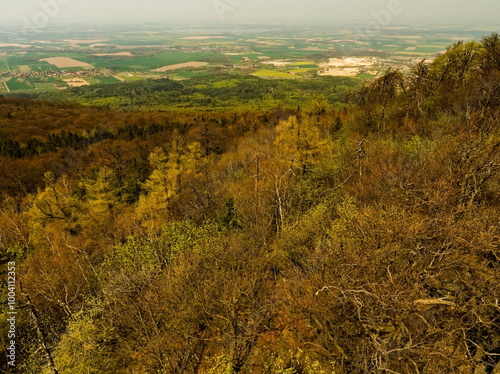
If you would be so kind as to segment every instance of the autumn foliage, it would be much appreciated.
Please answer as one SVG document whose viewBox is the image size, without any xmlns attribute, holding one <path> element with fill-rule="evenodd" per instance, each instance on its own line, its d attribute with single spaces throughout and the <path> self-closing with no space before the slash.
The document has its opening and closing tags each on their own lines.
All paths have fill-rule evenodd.
<svg viewBox="0 0 500 374">
<path fill-rule="evenodd" d="M 479 42 L 457 43 L 431 63 L 421 62 L 409 74 L 393 71 L 350 92 L 350 108 L 336 112 L 320 101 L 300 108 L 258 112 L 127 112 L 0 98 L 1 131 L 0 222 L 1 264 L 16 260 L 23 291 L 20 302 L 31 306 L 20 310 L 20 373 L 237 373 L 498 373 L 500 369 L 500 127 L 500 37 L 494 33 Z M 47 350 L 43 351 L 36 329 L 44 331 Z M 26 112 L 30 112 L 31 125 L 24 127 Z M 37 322 L 28 311 L 31 307 L 38 311 Z M 45 119 L 61 117 L 53 127 Z"/>
</svg>

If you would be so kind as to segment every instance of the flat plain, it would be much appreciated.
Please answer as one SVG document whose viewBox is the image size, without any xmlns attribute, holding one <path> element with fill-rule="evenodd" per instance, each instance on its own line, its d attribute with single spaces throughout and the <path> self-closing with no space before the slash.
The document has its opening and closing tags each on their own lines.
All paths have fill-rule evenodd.
<svg viewBox="0 0 500 374">
<path fill-rule="evenodd" d="M 10 93 L 36 92 L 58 89 L 69 89 L 76 86 L 102 84 L 168 77 L 179 81 L 203 74 L 210 75 L 225 72 L 251 75 L 264 79 L 319 79 L 323 76 L 351 77 L 358 79 L 374 79 L 390 69 L 408 70 L 417 61 L 424 59 L 430 61 L 452 44 L 459 40 L 468 41 L 487 35 L 490 30 L 471 29 L 414 25 L 382 28 L 378 33 L 360 38 L 352 28 L 329 26 L 313 28 L 289 27 L 282 26 L 264 27 L 249 26 L 238 31 L 206 27 L 179 29 L 159 25 L 145 26 L 129 30 L 116 28 L 79 30 L 69 31 L 64 29 L 52 28 L 28 38 L 23 38 L 15 28 L 7 29 L 0 35 L 0 91 Z"/>
</svg>

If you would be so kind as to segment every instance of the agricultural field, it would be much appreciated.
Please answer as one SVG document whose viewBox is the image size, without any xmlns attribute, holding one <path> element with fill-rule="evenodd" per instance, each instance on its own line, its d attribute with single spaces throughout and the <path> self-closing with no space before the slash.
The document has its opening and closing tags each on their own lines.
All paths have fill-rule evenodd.
<svg viewBox="0 0 500 374">
<path fill-rule="evenodd" d="M 204 75 L 211 75 L 223 72 L 237 72 L 265 79 L 319 79 L 325 75 L 373 80 L 390 68 L 407 70 L 414 62 L 425 58 L 430 61 L 447 46 L 459 40 L 469 41 L 487 35 L 488 31 L 473 29 L 465 32 L 419 25 L 382 28 L 377 34 L 357 35 L 354 27 L 350 28 L 330 26 L 310 28 L 270 26 L 257 28 L 248 24 L 237 31 L 227 28 L 212 29 L 205 27 L 183 29 L 154 26 L 149 29 L 137 27 L 127 30 L 115 28 L 98 31 L 94 29 L 69 31 L 55 28 L 36 35 L 36 40 L 17 38 L 5 31 L 0 38 L 0 90 L 15 92 L 33 92 L 89 85 L 107 84 L 167 77 L 176 80 L 183 80 Z M 372 62 L 369 64 L 357 64 L 355 58 Z M 330 63 L 335 59 L 345 62 L 340 64 Z"/>
<path fill-rule="evenodd" d="M 113 76 L 95 76 L 94 79 L 95 79 L 100 83 L 117 83 L 121 81 L 121 80 Z"/>
<path fill-rule="evenodd" d="M 3 80 L 0 80 L 0 94 L 9 93 L 10 91 L 10 89 L 8 89 L 7 82 Z"/>
<path fill-rule="evenodd" d="M 23 90 L 34 88 L 34 87 L 29 81 L 18 79 L 20 78 L 14 77 L 6 81 L 8 87 L 10 91 Z"/>
<path fill-rule="evenodd" d="M 92 68 L 91 64 L 66 57 L 48 57 L 50 58 L 40 59 L 40 61 L 45 61 L 49 63 L 50 65 L 54 65 L 58 68 L 64 69 L 65 68 L 81 68 L 85 69 Z"/>
</svg>

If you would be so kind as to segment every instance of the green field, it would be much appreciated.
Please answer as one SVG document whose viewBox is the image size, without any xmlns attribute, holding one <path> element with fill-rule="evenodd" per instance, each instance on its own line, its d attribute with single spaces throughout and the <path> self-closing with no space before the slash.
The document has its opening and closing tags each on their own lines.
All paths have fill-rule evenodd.
<svg viewBox="0 0 500 374">
<path fill-rule="evenodd" d="M 39 72 L 60 71 L 60 69 L 53 65 L 51 65 L 45 61 L 39 61 L 40 58 L 46 58 L 46 55 L 40 55 L 39 57 L 31 56 L 26 55 L 22 57 L 9 57 L 7 62 L 11 70 L 16 70 L 25 73 L 30 71 Z"/>
<path fill-rule="evenodd" d="M 16 77 L 14 77 L 7 82 L 8 88 L 12 91 L 33 89 L 34 87 L 32 84 L 26 81 L 22 81 L 20 80 Z"/>
<path fill-rule="evenodd" d="M 55 90 L 56 88 L 55 84 L 53 83 L 33 83 L 34 87 L 38 90 L 45 90 L 43 91 L 51 90 Z"/>
<path fill-rule="evenodd" d="M 140 70 L 151 70 L 163 67 L 164 66 L 195 61 L 208 61 L 212 59 L 221 59 L 222 55 L 209 52 L 184 52 L 171 51 L 167 52 L 164 52 L 151 57 L 133 57 L 115 61 L 96 62 L 95 67 L 102 67 L 119 69 Z"/>
<path fill-rule="evenodd" d="M 307 72 L 311 70 L 313 70 L 313 68 L 294 68 L 290 69 L 286 69 L 285 72 L 290 73 L 295 73 L 295 74 L 299 73 L 303 73 Z"/>
<path fill-rule="evenodd" d="M 185 72 L 180 71 L 182 72 L 177 72 L 170 74 L 166 75 L 170 78 L 173 79 L 189 79 L 195 77 L 206 76 L 210 74 L 208 71 L 183 71 Z"/>
<path fill-rule="evenodd" d="M 88 67 L 89 66 L 85 67 L 68 67 L 62 68 L 60 69 L 68 72 L 72 72 L 74 73 L 79 72 L 83 70 L 90 70 L 94 68 L 92 67 Z M 52 64 L 51 66 L 53 66 Z"/>
<path fill-rule="evenodd" d="M 8 66 L 7 59 L 6 57 L 0 56 L 0 73 L 4 72 L 8 72 L 9 70 Z"/>
<path fill-rule="evenodd" d="M 89 83 L 89 84 L 93 85 L 94 84 L 98 84 L 102 82 L 97 79 L 93 77 L 86 77 L 83 79 Z"/>
<path fill-rule="evenodd" d="M 3 80 L 0 80 L 0 93 L 10 92 L 7 89 L 6 84 Z"/>
<path fill-rule="evenodd" d="M 240 63 L 245 56 L 241 55 L 226 55 L 225 58 L 228 58 L 231 62 L 236 63 Z"/>
</svg>

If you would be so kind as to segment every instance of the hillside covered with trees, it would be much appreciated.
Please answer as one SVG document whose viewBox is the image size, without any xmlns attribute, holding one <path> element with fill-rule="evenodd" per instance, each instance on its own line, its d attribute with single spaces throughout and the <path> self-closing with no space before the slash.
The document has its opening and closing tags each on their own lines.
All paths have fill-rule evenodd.
<svg viewBox="0 0 500 374">
<path fill-rule="evenodd" d="M 354 373 L 500 373 L 500 36 L 494 33 L 478 42 L 456 43 L 431 63 L 421 62 L 408 74 L 390 70 L 381 78 L 349 90 L 343 106 L 332 106 L 329 99 L 314 98 L 300 106 L 284 105 L 270 108 L 248 105 L 252 98 L 243 96 L 244 109 L 210 110 L 140 111 L 147 99 L 128 112 L 99 106 L 0 97 L 0 265 L 6 275 L 9 261 L 17 264 L 17 373 L 103 374 L 136 373 L 287 374 Z M 8 348 L 7 295 L 2 292 L 2 349 Z M 149 89 L 157 103 L 173 92 Z M 88 99 L 97 93 L 91 88 L 71 94 Z M 251 88 L 257 97 L 274 82 Z M 186 90 L 172 82 L 158 82 L 174 90 Z M 237 85 L 230 94 L 238 99 Z"/>
</svg>

